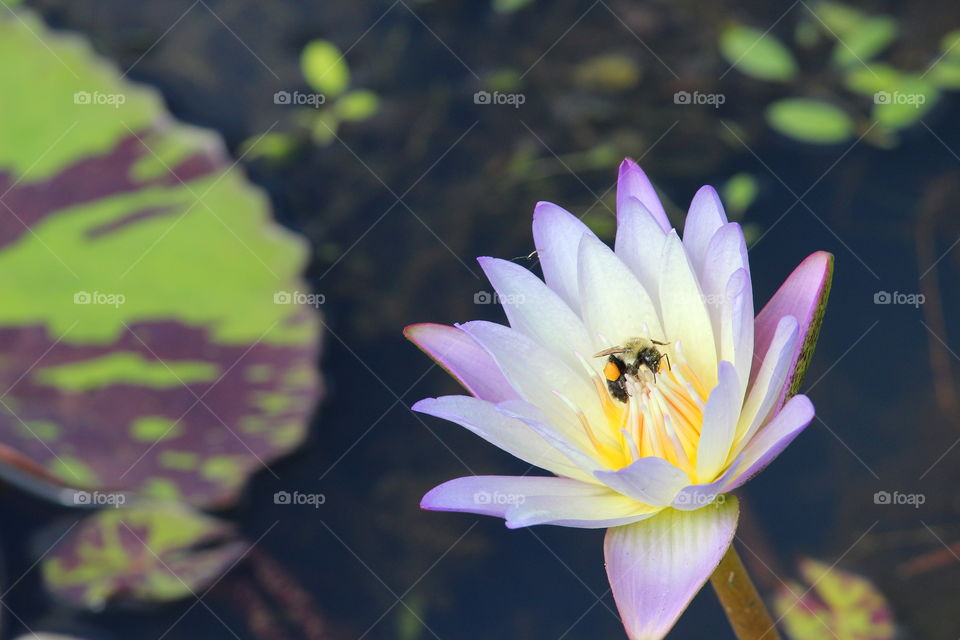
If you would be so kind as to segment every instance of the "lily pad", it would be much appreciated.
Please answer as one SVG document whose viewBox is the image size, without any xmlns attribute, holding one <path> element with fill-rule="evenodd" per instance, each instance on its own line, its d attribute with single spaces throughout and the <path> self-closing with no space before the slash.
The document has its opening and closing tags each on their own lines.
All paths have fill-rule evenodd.
<svg viewBox="0 0 960 640">
<path fill-rule="evenodd" d="M 743 73 L 759 79 L 784 82 L 792 79 L 797 74 L 797 66 L 790 50 L 773 34 L 740 24 L 733 24 L 724 29 L 720 36 L 719 42 L 720 50 L 725 59 Z"/>
<path fill-rule="evenodd" d="M 776 101 L 767 107 L 766 117 L 771 126 L 783 134 L 799 141 L 820 144 L 833 144 L 841 142 L 851 137 L 853 130 L 853 122 L 849 115 L 840 108 L 826 101 L 803 98 L 789 98 Z"/>
<path fill-rule="evenodd" d="M 845 36 L 837 42 L 834 48 L 831 61 L 835 65 L 841 67 L 848 67 L 854 65 L 862 65 L 885 49 L 891 43 L 895 40 L 899 32 L 899 26 L 896 20 L 887 16 L 877 16 L 864 19 L 848 29 Z"/>
<path fill-rule="evenodd" d="M 307 419 L 317 397 L 317 319 L 309 305 L 323 299 L 307 296 L 300 275 L 306 259 L 306 244 L 273 222 L 265 195 L 247 182 L 213 134 L 173 122 L 155 91 L 123 81 L 116 69 L 97 58 L 81 38 L 49 32 L 29 11 L 0 14 L 0 140 L 0 324 L 0 459 L 84 489 L 133 491 L 156 497 L 181 499 L 200 506 L 226 505 L 234 499 L 248 476 L 297 446 L 305 436 Z"/>
<path fill-rule="evenodd" d="M 86 609 L 99 610 L 110 604 L 126 601 L 147 602 L 174 601 L 201 591 L 217 576 L 221 575 L 241 559 L 247 547 L 230 525 L 178 503 L 145 503 L 127 508 L 102 510 L 82 521 L 42 562 L 42 574 L 47 587 L 55 596 Z"/>
<path fill-rule="evenodd" d="M 830 639 L 889 640 L 895 636 L 895 626 L 890 608 L 884 597 L 874 585 L 867 579 L 811 559 L 802 559 L 799 565 L 800 574 L 809 587 L 793 581 L 788 582 L 788 587 L 780 590 L 774 600 L 774 608 L 781 618 L 791 640 L 825 640 Z"/>
</svg>

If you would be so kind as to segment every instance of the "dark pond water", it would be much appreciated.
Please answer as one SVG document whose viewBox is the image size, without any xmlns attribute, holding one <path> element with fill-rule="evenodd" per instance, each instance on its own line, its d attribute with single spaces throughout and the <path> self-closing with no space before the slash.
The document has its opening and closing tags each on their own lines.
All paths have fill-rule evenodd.
<svg viewBox="0 0 960 640">
<path fill-rule="evenodd" d="M 586 217 L 601 234 L 611 223 L 598 197 L 614 184 L 616 163 L 625 155 L 638 158 L 669 199 L 683 207 L 700 184 L 718 184 L 743 171 L 755 176 L 760 192 L 743 217 L 753 231 L 754 298 L 764 302 L 801 258 L 820 248 L 836 254 L 836 278 L 819 345 L 805 384 L 818 409 L 818 419 L 774 465 L 741 492 L 750 512 L 740 531 L 756 581 L 768 593 L 790 575 L 797 557 L 812 556 L 867 575 L 889 597 L 906 638 L 946 638 L 960 635 L 954 601 L 960 564 L 952 558 L 921 574 L 905 574 L 904 564 L 960 540 L 958 487 L 957 340 L 960 180 L 960 104 L 951 93 L 889 149 L 853 139 L 830 146 L 805 145 L 780 136 L 763 122 L 763 106 L 778 97 L 822 91 L 822 52 L 814 48 L 800 57 L 804 75 L 793 84 L 761 83 L 732 70 L 715 52 L 716 25 L 733 18 L 789 37 L 805 10 L 789 3 L 540 2 L 509 16 L 496 15 L 485 0 L 454 2 L 324 2 L 31 0 L 53 26 L 82 32 L 136 80 L 158 86 L 178 118 L 220 131 L 234 151 L 246 139 L 269 129 L 294 130 L 290 115 L 270 100 L 276 90 L 301 86 L 297 59 L 304 42 L 322 36 L 346 49 L 355 84 L 378 92 L 383 106 L 377 117 L 342 129 L 339 143 L 305 147 L 286 163 L 248 162 L 250 176 L 270 192 L 280 221 L 308 237 L 315 251 L 308 278 L 324 295 L 326 397 L 304 449 L 254 480 L 241 504 L 228 515 L 311 596 L 310 611 L 324 618 L 336 638 L 618 638 L 623 636 L 607 588 L 601 553 L 602 532 L 548 528 L 507 531 L 499 520 L 419 511 L 419 496 L 440 481 L 469 473 L 510 474 L 526 467 L 453 425 L 412 414 L 407 407 L 421 397 L 457 392 L 455 384 L 400 336 L 409 322 L 502 319 L 496 308 L 474 304 L 474 294 L 487 289 L 474 256 L 522 257 L 532 250 L 529 222 L 534 202 L 551 199 Z M 16 584 L 6 599 L 25 624 L 88 629 L 95 638 L 300 638 L 294 624 L 274 636 L 250 629 L 242 568 L 203 599 L 161 609 L 81 615 L 44 600 L 35 571 Z M 889 55 L 905 68 L 920 68 L 937 53 L 933 44 L 960 16 L 954 3 L 925 3 L 925 8 L 873 1 L 862 7 L 897 17 L 903 34 Z M 9 576 L 28 570 L 51 523 L 69 516 L 12 492 L 6 493 L 7 519 L 19 523 L 4 539 Z M 732 638 L 714 595 L 705 589 L 678 625 L 671 638 Z M 473 95 L 492 75 L 513 69 L 526 100 L 520 107 L 474 104 Z M 582 64 L 603 53 L 632 60 L 636 82 L 596 84 Z M 281 489 L 323 492 L 327 501 L 320 509 L 277 507 L 270 497 Z M 721 108 L 675 104 L 671 96 L 681 88 L 725 94 Z M 874 504 L 875 491 L 923 492 L 921 509 Z M 874 304 L 880 291 L 925 294 L 923 306 Z M 298 618 L 281 604 L 273 609 L 278 626 Z M 8 616 L 8 633 L 23 627 Z"/>
</svg>

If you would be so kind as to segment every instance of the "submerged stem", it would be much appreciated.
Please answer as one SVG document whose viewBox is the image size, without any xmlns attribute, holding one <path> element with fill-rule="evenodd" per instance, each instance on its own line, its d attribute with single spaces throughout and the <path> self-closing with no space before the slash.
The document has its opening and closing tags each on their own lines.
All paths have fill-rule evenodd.
<svg viewBox="0 0 960 640">
<path fill-rule="evenodd" d="M 732 543 L 711 577 L 711 583 L 739 640 L 781 640 L 773 620 Z"/>
</svg>

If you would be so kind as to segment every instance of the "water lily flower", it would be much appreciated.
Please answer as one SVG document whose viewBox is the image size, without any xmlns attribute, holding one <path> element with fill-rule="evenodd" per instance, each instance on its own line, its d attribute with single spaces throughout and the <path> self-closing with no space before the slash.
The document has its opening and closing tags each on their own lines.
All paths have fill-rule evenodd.
<svg viewBox="0 0 960 640">
<path fill-rule="evenodd" d="M 421 506 L 430 510 L 470 512 L 504 518 L 509 529 L 540 524 L 607 529 L 604 545 L 607 574 L 629 639 L 662 639 L 717 566 L 734 537 L 739 511 L 737 499 L 729 494 L 769 464 L 810 422 L 815 412 L 809 398 L 794 394 L 817 333 L 832 274 L 832 255 L 818 251 L 802 261 L 756 318 L 746 244 L 739 224 L 728 222 L 716 190 L 703 186 L 692 199 L 681 236 L 671 226 L 651 182 L 635 163 L 625 159 L 618 174 L 616 248 L 611 250 L 575 216 L 555 204 L 539 202 L 533 216 L 533 237 L 545 280 L 514 262 L 485 257 L 478 259 L 503 305 L 510 326 L 477 320 L 454 326 L 419 324 L 408 327 L 404 334 L 458 379 L 470 394 L 424 399 L 413 409 L 460 424 L 492 444 L 553 476 L 472 476 L 451 480 L 426 493 Z"/>
</svg>

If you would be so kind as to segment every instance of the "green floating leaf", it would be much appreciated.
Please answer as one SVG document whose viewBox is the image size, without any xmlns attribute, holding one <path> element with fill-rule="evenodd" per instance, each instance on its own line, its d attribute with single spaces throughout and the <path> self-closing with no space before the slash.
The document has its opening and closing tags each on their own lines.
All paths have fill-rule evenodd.
<svg viewBox="0 0 960 640">
<path fill-rule="evenodd" d="M 945 56 L 934 63 L 927 74 L 928 79 L 940 88 L 953 90 L 960 89 L 960 57 Z"/>
<path fill-rule="evenodd" d="M 308 253 L 305 243 L 273 222 L 266 195 L 249 183 L 212 133 L 175 123 L 154 91 L 121 80 L 120 72 L 97 57 L 81 38 L 52 34 L 30 11 L 0 12 L 0 96 L 22 96 L 21 100 L 0 99 L 0 192 L 13 215 L 0 215 L 0 284 L 0 382 L 7 391 L 0 409 L 0 459 L 9 460 L 8 451 L 35 463 L 40 475 L 89 490 L 134 492 L 160 498 L 177 498 L 198 506 L 225 506 L 235 499 L 249 476 L 302 442 L 318 390 L 315 369 L 319 326 L 301 274 Z"/>
<path fill-rule="evenodd" d="M 826 101 L 803 98 L 790 98 L 777 101 L 768 106 L 765 114 L 770 125 L 784 135 L 805 142 L 821 144 L 832 144 L 841 142 L 851 137 L 854 128 L 853 121 L 847 113 L 838 107 Z"/>
<path fill-rule="evenodd" d="M 289 158 L 297 149 L 297 140 L 288 134 L 280 132 L 269 132 L 262 135 L 249 138 L 241 144 L 239 153 L 244 157 L 250 159 L 263 158 L 275 161 L 280 161 Z"/>
<path fill-rule="evenodd" d="M 940 42 L 941 52 L 947 56 L 954 57 L 960 57 L 960 29 L 956 29 L 943 36 Z"/>
<path fill-rule="evenodd" d="M 336 45 L 328 41 L 319 39 L 309 42 L 301 54 L 301 64 L 303 75 L 312 88 L 324 95 L 329 100 L 343 93 L 349 85 L 350 75 L 344 56 Z"/>
<path fill-rule="evenodd" d="M 864 13 L 848 5 L 834 2 L 819 2 L 810 10 L 814 15 L 815 22 L 821 26 L 827 33 L 836 38 L 844 38 L 865 21 L 869 19 Z"/>
<path fill-rule="evenodd" d="M 863 20 L 847 30 L 834 47 L 831 61 L 835 66 L 844 67 L 863 64 L 882 51 L 896 38 L 899 32 L 899 25 L 895 19 L 885 16 L 878 16 Z"/>
<path fill-rule="evenodd" d="M 42 574 L 48 589 L 56 596 L 75 605 L 92 610 L 99 610 L 116 601 L 159 602 L 175 601 L 201 591 L 216 577 L 221 575 L 241 558 L 247 545 L 237 538 L 231 525 L 176 503 L 151 503 L 116 509 L 104 509 L 86 518 L 68 534 L 42 562 Z"/>
<path fill-rule="evenodd" d="M 830 639 L 887 640 L 894 638 L 896 629 L 890 607 L 883 596 L 869 580 L 811 559 L 802 559 L 799 565 L 801 575 L 810 588 L 793 581 L 788 582 L 788 586 L 779 590 L 774 600 L 774 608 L 781 618 L 791 640 L 826 640 Z"/>
<path fill-rule="evenodd" d="M 507 14 L 515 12 L 531 4 L 533 0 L 493 0 L 493 9 L 497 12 L 503 14 Z"/>
<path fill-rule="evenodd" d="M 748 173 L 744 172 L 736 174 L 729 179 L 722 188 L 722 199 L 728 212 L 736 217 L 741 215 L 754 201 L 758 192 L 758 184 L 755 177 Z"/>
<path fill-rule="evenodd" d="M 900 83 L 889 90 L 879 92 L 875 95 L 872 116 L 875 122 L 884 127 L 892 129 L 901 129 L 909 127 L 921 119 L 932 107 L 939 96 L 939 91 L 931 80 L 915 75 L 903 77 Z"/>
<path fill-rule="evenodd" d="M 729 63 L 745 74 L 764 80 L 779 81 L 787 81 L 795 77 L 797 68 L 793 55 L 786 46 L 772 34 L 739 24 L 734 24 L 724 29 L 720 36 L 719 44 L 721 53 Z"/>
<path fill-rule="evenodd" d="M 573 74 L 575 82 L 580 86 L 593 88 L 609 92 L 623 91 L 636 86 L 641 77 L 641 68 L 637 61 L 628 56 L 617 54 L 605 54 L 590 58 L 579 64 L 574 70 Z"/>
<path fill-rule="evenodd" d="M 879 91 L 890 91 L 894 89 L 902 82 L 903 74 L 893 66 L 879 62 L 866 65 L 854 65 L 844 73 L 844 84 L 850 91 L 872 97 Z"/>
<path fill-rule="evenodd" d="M 366 90 L 356 90 L 345 94 L 334 103 L 333 108 L 341 120 L 346 121 L 360 121 L 365 120 L 373 116 L 379 108 L 380 102 L 379 98 L 374 92 Z"/>
</svg>

